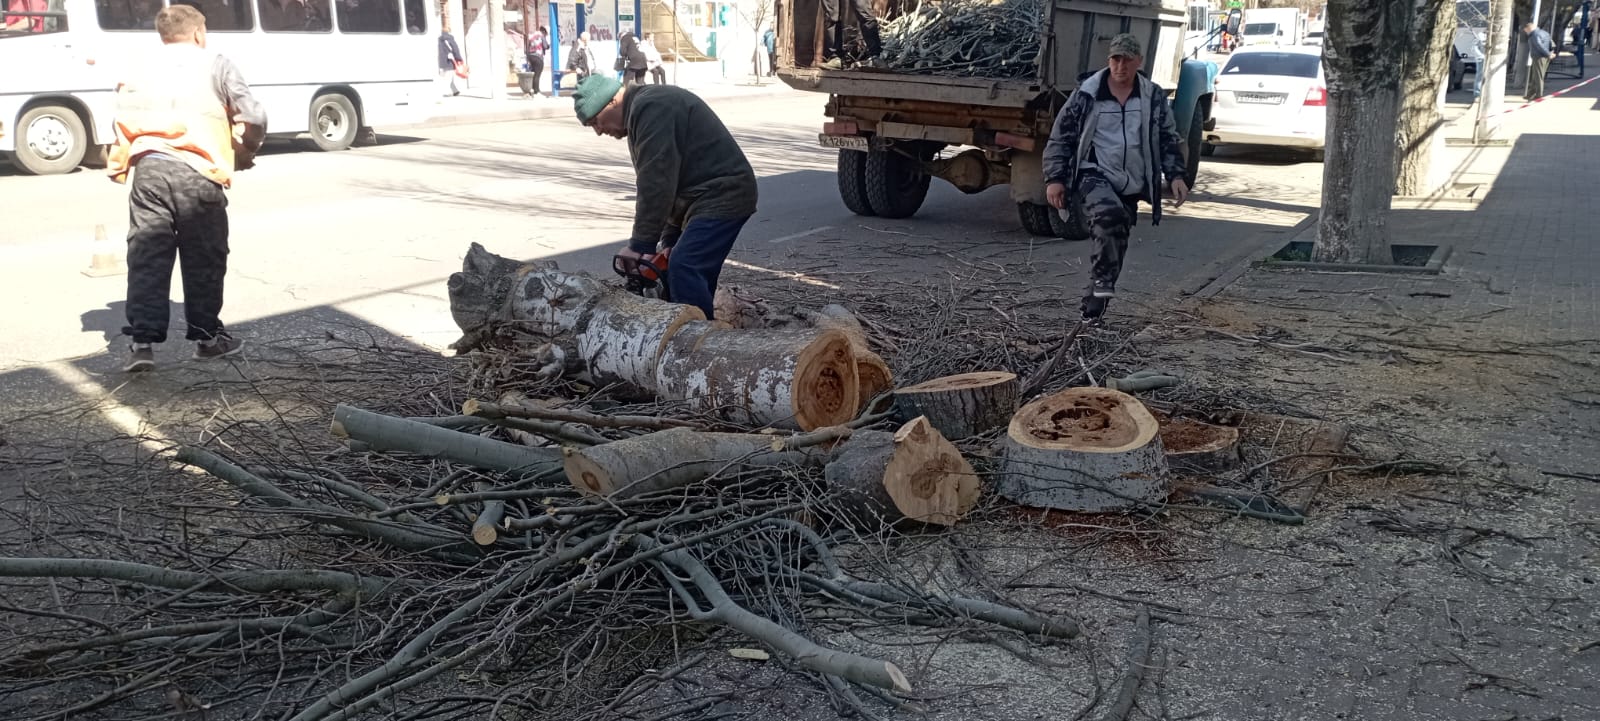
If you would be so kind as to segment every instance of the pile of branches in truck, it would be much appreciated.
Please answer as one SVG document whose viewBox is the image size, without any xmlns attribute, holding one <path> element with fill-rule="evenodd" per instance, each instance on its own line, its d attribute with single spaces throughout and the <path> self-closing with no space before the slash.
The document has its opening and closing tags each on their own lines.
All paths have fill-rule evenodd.
<svg viewBox="0 0 1600 721">
<path fill-rule="evenodd" d="M 927 74 L 1012 79 L 1035 77 L 1038 68 L 1037 57 L 1041 49 L 1042 3 L 1038 0 L 931 0 L 921 3 L 915 10 L 884 24 L 882 62 L 891 69 Z"/>
</svg>

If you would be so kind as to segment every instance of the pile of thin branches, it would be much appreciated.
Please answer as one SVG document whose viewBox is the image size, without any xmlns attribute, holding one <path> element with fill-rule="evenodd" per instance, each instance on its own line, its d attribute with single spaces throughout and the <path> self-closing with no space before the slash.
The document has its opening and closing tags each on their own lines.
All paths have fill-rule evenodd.
<svg viewBox="0 0 1600 721">
<path fill-rule="evenodd" d="M 883 51 L 880 57 L 887 66 L 897 70 L 936 75 L 1012 79 L 1036 77 L 1042 36 L 1043 3 L 1039 0 L 929 0 L 918 4 L 917 9 L 882 25 Z"/>
<path fill-rule="evenodd" d="M 201 446 L 178 446 L 170 459 L 226 482 L 207 499 L 191 501 L 177 536 L 138 532 L 122 537 L 123 561 L 89 556 L 106 545 L 62 541 L 54 558 L 0 558 L 0 576 L 50 579 L 47 594 L 13 596 L 0 610 L 33 620 L 0 634 L 0 697 L 29 707 L 29 718 L 93 718 L 205 710 L 214 716 L 326 721 L 381 715 L 396 718 L 611 718 L 649 664 L 667 659 L 666 640 L 698 639 L 717 628 L 732 629 L 824 685 L 844 705 L 866 709 L 860 691 L 897 703 L 912 685 L 893 663 L 827 647 L 814 640 L 826 624 L 844 621 L 935 626 L 1049 642 L 1075 635 L 1075 623 L 1002 603 L 924 591 L 912 583 L 853 575 L 834 548 L 870 545 L 882 556 L 892 529 L 864 526 L 809 468 L 746 465 L 734 457 L 699 483 L 623 499 L 580 495 L 564 477 L 557 453 L 525 446 L 527 464 L 450 462 L 434 451 L 354 452 L 261 424 L 240 422 Z M 621 436 L 639 432 L 628 417 L 578 413 L 559 425 L 519 425 L 521 434 Z M 382 416 L 383 420 L 510 447 L 504 426 Z"/>
</svg>

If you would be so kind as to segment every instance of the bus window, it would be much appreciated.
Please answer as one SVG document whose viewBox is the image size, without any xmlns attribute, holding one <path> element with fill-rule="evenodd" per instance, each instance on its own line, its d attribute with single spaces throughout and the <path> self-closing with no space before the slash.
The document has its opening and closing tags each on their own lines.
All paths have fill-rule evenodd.
<svg viewBox="0 0 1600 721">
<path fill-rule="evenodd" d="M 246 2 L 228 2 L 228 0 L 172 0 L 172 5 L 188 5 L 200 11 L 205 18 L 207 32 L 252 31 L 254 26 L 253 15 L 250 4 Z"/>
<path fill-rule="evenodd" d="M 332 26 L 327 0 L 259 0 L 259 16 L 262 29 L 269 32 L 329 32 Z"/>
<path fill-rule="evenodd" d="M 105 30 L 155 30 L 155 17 L 164 6 L 162 0 L 97 0 L 97 14 L 100 27 Z"/>
<path fill-rule="evenodd" d="M 398 33 L 400 29 L 399 9 L 397 0 L 336 0 L 335 6 L 339 31 L 346 33 Z"/>
<path fill-rule="evenodd" d="M 4 0 L 4 4 L 0 6 L 0 39 L 12 37 L 67 31 L 67 23 L 62 0 Z"/>
<path fill-rule="evenodd" d="M 427 28 L 425 4 L 423 0 L 403 0 L 408 32 L 412 34 L 424 34 Z"/>
</svg>

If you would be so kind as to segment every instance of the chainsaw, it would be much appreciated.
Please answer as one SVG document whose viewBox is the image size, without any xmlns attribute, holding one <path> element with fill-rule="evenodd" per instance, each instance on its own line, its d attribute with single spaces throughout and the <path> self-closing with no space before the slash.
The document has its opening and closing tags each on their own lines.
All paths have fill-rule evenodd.
<svg viewBox="0 0 1600 721">
<path fill-rule="evenodd" d="M 664 248 L 655 254 L 636 259 L 619 255 L 613 257 L 613 270 L 625 279 L 625 289 L 629 292 L 643 297 L 671 301 L 667 278 L 667 271 L 671 246 Z"/>
</svg>

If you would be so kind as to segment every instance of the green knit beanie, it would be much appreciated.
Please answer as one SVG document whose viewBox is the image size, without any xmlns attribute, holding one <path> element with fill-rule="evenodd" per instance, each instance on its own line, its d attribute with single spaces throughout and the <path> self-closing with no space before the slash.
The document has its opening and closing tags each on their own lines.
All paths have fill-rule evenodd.
<svg viewBox="0 0 1600 721">
<path fill-rule="evenodd" d="M 595 74 L 584 79 L 578 86 L 573 95 L 576 114 L 582 124 L 587 125 L 610 103 L 622 86 L 621 82 L 607 75 Z"/>
</svg>

